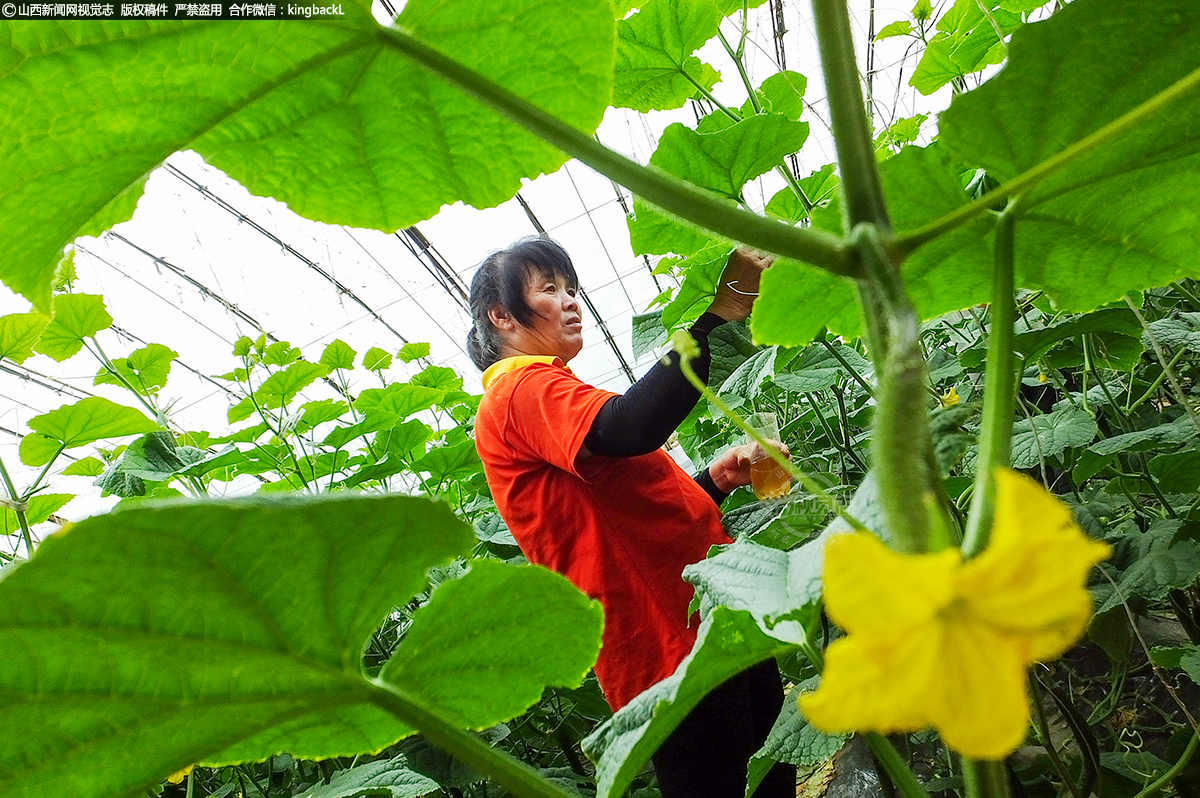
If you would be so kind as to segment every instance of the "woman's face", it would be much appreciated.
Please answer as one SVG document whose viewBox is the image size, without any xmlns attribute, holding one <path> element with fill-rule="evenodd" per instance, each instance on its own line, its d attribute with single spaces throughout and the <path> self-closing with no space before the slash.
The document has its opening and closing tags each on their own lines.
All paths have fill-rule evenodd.
<svg viewBox="0 0 1200 798">
<path fill-rule="evenodd" d="M 530 326 L 515 324 L 505 337 L 508 347 L 518 354 L 556 356 L 566 362 L 575 357 L 583 347 L 581 314 L 575 288 L 569 285 L 564 277 L 546 275 L 535 272 L 531 274 L 525 288 L 525 298 L 534 315 Z"/>
</svg>

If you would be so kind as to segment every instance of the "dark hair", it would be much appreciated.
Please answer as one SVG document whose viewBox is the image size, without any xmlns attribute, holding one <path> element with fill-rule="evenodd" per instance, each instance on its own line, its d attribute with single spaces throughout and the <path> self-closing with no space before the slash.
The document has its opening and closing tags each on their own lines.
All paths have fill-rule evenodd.
<svg viewBox="0 0 1200 798">
<path fill-rule="evenodd" d="M 552 278 L 563 277 L 572 288 L 578 288 L 578 278 L 568 253 L 557 242 L 545 237 L 529 237 L 518 241 L 506 249 L 495 252 L 486 258 L 475 273 L 470 286 L 470 304 L 473 326 L 467 337 L 468 354 L 479 369 L 484 370 L 501 359 L 501 342 L 498 332 L 489 319 L 488 312 L 492 306 L 501 305 L 521 326 L 531 326 L 534 314 L 525 297 L 525 289 L 532 274 Z"/>
</svg>

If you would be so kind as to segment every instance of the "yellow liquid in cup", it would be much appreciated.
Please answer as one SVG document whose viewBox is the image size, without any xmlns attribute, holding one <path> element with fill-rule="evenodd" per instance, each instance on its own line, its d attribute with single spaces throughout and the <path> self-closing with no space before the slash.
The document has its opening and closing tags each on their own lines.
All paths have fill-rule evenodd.
<svg viewBox="0 0 1200 798">
<path fill-rule="evenodd" d="M 768 457 L 751 463 L 750 474 L 753 491 L 758 499 L 764 499 L 780 497 L 788 492 L 792 479 L 786 470 L 772 459 Z"/>
</svg>

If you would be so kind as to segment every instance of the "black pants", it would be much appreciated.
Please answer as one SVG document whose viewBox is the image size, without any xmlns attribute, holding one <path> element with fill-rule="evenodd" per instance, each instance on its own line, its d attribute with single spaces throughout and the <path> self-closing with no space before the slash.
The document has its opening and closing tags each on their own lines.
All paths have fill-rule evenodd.
<svg viewBox="0 0 1200 798">
<path fill-rule="evenodd" d="M 778 670 L 773 660 L 768 660 L 732 677 L 703 699 L 668 738 L 652 759 L 663 798 L 744 798 L 748 761 L 765 741 L 781 709 L 784 696 Z M 755 791 L 754 798 L 795 798 L 796 768 L 777 763 Z"/>
</svg>

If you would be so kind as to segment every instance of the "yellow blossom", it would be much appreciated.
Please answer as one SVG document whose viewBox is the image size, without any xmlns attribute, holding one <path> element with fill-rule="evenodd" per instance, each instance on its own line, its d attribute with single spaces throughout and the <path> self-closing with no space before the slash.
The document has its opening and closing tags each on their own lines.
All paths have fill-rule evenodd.
<svg viewBox="0 0 1200 798">
<path fill-rule="evenodd" d="M 948 391 L 940 396 L 939 400 L 942 407 L 949 407 L 954 406 L 960 403 L 960 397 L 957 391 L 956 387 L 951 387 Z"/>
<path fill-rule="evenodd" d="M 193 770 L 195 765 L 190 765 L 182 770 L 169 776 L 167 779 L 168 782 L 174 784 L 181 784 Z"/>
<path fill-rule="evenodd" d="M 848 634 L 830 645 L 819 690 L 800 697 L 800 708 L 812 725 L 824 731 L 906 732 L 933 726 L 950 748 L 975 759 L 1000 760 L 1023 742 L 1030 721 L 1025 672 L 1031 663 L 1060 657 L 1082 634 L 1093 609 L 1084 583 L 1091 567 L 1111 554 L 1108 545 L 1089 540 L 1072 520 L 1069 509 L 1034 480 L 1004 468 L 995 473 L 997 494 L 991 543 L 981 555 L 965 563 L 957 548 L 920 556 L 896 553 L 870 534 L 860 533 L 831 537 L 825 552 L 824 595 L 829 617 Z"/>
</svg>

